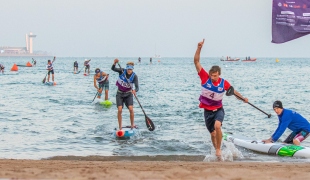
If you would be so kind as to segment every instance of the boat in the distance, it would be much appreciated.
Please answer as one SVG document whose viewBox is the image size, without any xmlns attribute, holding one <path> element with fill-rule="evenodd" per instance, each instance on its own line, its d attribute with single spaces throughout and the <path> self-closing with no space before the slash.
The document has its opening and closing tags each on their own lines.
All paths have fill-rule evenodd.
<svg viewBox="0 0 310 180">
<path fill-rule="evenodd" d="M 248 59 L 242 60 L 242 62 L 252 62 L 258 60 L 255 58 L 252 58 Z"/>
<path fill-rule="evenodd" d="M 225 58 L 223 57 L 219 59 L 222 61 L 238 61 L 241 59 L 239 58 L 235 58 L 227 57 Z"/>
</svg>

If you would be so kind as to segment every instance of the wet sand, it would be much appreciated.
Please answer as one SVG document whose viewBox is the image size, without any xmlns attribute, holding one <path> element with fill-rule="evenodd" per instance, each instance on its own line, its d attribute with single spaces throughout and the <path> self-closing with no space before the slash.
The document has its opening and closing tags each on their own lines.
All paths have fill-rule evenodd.
<svg viewBox="0 0 310 180">
<path fill-rule="evenodd" d="M 0 178 L 7 179 L 196 179 L 261 179 L 309 179 L 310 173 L 310 163 L 284 163 L 262 162 L 208 162 L 186 161 L 112 161 L 58 160 L 12 160 L 4 159 L 0 161 Z"/>
</svg>

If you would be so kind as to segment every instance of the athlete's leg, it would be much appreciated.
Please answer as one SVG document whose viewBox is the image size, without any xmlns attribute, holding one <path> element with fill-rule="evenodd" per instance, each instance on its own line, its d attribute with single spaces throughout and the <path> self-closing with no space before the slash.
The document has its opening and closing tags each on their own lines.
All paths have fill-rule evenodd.
<svg viewBox="0 0 310 180">
<path fill-rule="evenodd" d="M 118 115 L 117 113 L 119 127 L 120 131 L 122 128 L 122 110 L 123 106 L 118 106 Z"/>
<path fill-rule="evenodd" d="M 294 145 L 301 145 L 299 144 L 309 136 L 309 132 L 305 131 L 299 131 L 301 132 L 297 133 L 298 134 L 294 137 L 293 142 Z"/>
<path fill-rule="evenodd" d="M 123 98 L 121 93 L 117 93 L 116 96 L 116 100 L 118 111 L 117 115 L 118 119 L 119 127 L 120 131 L 122 128 L 122 116 L 123 102 Z"/>
<path fill-rule="evenodd" d="M 130 118 L 131 128 L 135 127 L 134 126 L 134 112 L 132 104 L 131 106 L 128 106 L 128 107 L 130 114 Z"/>
<path fill-rule="evenodd" d="M 105 100 L 108 100 L 108 91 L 110 90 L 106 89 L 105 92 Z"/>
<path fill-rule="evenodd" d="M 215 126 L 214 124 L 216 135 L 215 134 L 216 140 L 216 148 L 215 146 L 216 152 L 216 156 L 221 156 L 221 150 L 222 134 L 221 127 L 222 123 L 220 121 L 216 120 L 215 122 Z"/>
</svg>

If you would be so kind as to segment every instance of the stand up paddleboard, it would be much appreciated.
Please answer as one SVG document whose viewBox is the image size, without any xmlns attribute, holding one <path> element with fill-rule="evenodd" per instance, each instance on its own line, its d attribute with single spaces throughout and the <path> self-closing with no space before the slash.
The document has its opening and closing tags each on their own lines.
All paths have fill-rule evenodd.
<svg viewBox="0 0 310 180">
<path fill-rule="evenodd" d="M 101 101 L 99 104 L 106 108 L 110 108 L 113 104 L 112 101 L 108 100 L 104 100 L 106 101 Z"/>
<path fill-rule="evenodd" d="M 88 76 L 89 74 L 84 73 L 84 76 Z"/>
<path fill-rule="evenodd" d="M 56 82 L 46 82 L 43 84 L 51 86 L 55 86 L 56 84 Z"/>
<path fill-rule="evenodd" d="M 297 157 L 310 158 L 310 148 L 308 147 L 298 146 L 290 144 L 276 143 L 272 143 L 264 144 L 261 140 L 257 140 L 253 138 L 252 140 L 248 138 L 243 138 L 235 137 L 232 135 L 224 133 L 223 135 L 223 139 L 227 141 L 231 142 L 236 145 L 242 147 L 255 151 L 272 155 L 284 156 L 293 157 Z"/>
<path fill-rule="evenodd" d="M 135 135 L 136 133 L 137 135 L 138 129 L 137 125 L 135 128 L 131 129 L 131 127 L 129 126 L 125 126 L 127 127 L 122 127 L 122 130 L 118 130 L 115 128 L 112 135 L 117 138 L 126 139 L 127 139 Z"/>
</svg>

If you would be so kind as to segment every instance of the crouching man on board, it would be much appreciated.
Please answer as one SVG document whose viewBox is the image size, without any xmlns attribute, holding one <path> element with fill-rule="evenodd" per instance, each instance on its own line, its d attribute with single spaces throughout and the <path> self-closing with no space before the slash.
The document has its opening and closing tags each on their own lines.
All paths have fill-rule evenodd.
<svg viewBox="0 0 310 180">
<path fill-rule="evenodd" d="M 298 113 L 294 111 L 288 109 L 284 109 L 282 103 L 283 102 L 276 100 L 273 104 L 273 108 L 275 112 L 278 116 L 279 122 L 278 126 L 274 133 L 269 139 L 263 140 L 261 140 L 265 143 L 271 143 L 275 142 L 279 139 L 286 129 L 287 128 L 293 131 L 284 141 L 284 143 L 295 144 L 293 145 L 298 145 L 309 136 L 310 128 L 310 123 L 303 117 Z"/>
</svg>

